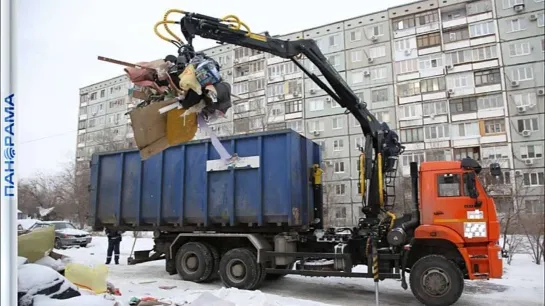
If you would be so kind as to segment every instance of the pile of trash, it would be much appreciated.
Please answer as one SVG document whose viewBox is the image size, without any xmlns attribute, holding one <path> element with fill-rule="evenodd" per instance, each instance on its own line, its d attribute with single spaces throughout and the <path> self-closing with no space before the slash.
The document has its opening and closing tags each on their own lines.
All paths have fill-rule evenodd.
<svg viewBox="0 0 545 306">
<path fill-rule="evenodd" d="M 133 64 L 99 56 L 100 60 L 125 66 L 124 71 L 135 86 L 130 92 L 133 97 L 142 101 L 132 110 L 128 112 L 133 130 L 136 144 L 140 150 L 142 159 L 146 159 L 172 146 L 192 140 L 195 136 L 198 128 L 211 137 L 214 146 L 222 159 L 230 160 L 234 157 L 226 151 L 208 125 L 219 118 L 224 118 L 226 113 L 232 107 L 231 96 L 231 85 L 222 79 L 218 62 L 201 52 L 194 52 L 192 45 L 185 45 L 178 50 L 178 56 L 168 55 L 163 59 Z"/>
</svg>

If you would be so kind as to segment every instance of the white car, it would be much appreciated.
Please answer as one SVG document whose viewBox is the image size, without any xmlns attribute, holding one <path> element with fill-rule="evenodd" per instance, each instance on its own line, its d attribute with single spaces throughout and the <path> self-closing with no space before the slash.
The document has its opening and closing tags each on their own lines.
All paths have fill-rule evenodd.
<svg viewBox="0 0 545 306">
<path fill-rule="evenodd" d="M 37 228 L 51 226 L 55 227 L 55 249 L 61 249 L 68 246 L 77 246 L 86 247 L 90 243 L 92 239 L 90 233 L 82 230 L 76 229 L 70 222 L 66 221 L 37 221 L 30 229 L 31 231 Z"/>
</svg>

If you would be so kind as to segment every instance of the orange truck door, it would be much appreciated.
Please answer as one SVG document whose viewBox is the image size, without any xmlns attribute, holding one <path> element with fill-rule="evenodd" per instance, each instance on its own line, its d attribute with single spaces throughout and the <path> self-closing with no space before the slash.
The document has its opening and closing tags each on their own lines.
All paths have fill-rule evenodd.
<svg viewBox="0 0 545 306">
<path fill-rule="evenodd" d="M 435 182 L 437 190 L 437 197 L 432 214 L 433 222 L 435 224 L 448 227 L 455 231 L 467 242 L 486 242 L 488 236 L 487 221 L 486 223 L 487 213 L 487 206 L 483 194 L 479 194 L 479 199 L 470 198 L 467 187 L 467 175 L 461 172 L 453 173 L 439 173 L 435 175 Z M 483 204 L 476 208 L 476 205 L 479 200 Z"/>
</svg>

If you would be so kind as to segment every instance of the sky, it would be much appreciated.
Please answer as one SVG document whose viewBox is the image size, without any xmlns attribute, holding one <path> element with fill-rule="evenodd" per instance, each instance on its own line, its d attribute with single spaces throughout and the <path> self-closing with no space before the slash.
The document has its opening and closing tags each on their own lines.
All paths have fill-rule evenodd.
<svg viewBox="0 0 545 306">
<path fill-rule="evenodd" d="M 155 23 L 161 20 L 168 9 L 179 9 L 217 17 L 235 14 L 247 24 L 253 32 L 269 31 L 270 35 L 282 35 L 379 11 L 413 1 L 407 0 L 383 0 L 379 1 L 361 0 L 340 1 L 341 7 L 328 0 L 327 6 L 318 5 L 318 1 L 304 0 L 286 0 L 262 1 L 235 0 L 227 1 L 216 0 L 200 1 L 162 0 L 95 0 L 89 1 L 47 0 L 15 0 L 16 12 L 12 41 L 15 46 L 14 63 L 14 83 L 17 108 L 18 178 L 30 178 L 40 173 L 53 173 L 60 171 L 75 159 L 80 88 L 123 74 L 123 66 L 97 61 L 98 55 L 131 62 L 156 60 L 177 52 L 174 46 L 158 38 L 152 30 Z M 216 42 L 200 38 L 195 40 L 194 45 L 197 50 L 214 46 Z"/>
</svg>

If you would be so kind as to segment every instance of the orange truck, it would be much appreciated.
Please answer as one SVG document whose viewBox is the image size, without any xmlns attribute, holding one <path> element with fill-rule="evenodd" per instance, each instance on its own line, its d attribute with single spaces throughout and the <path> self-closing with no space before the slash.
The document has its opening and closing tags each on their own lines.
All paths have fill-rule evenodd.
<svg viewBox="0 0 545 306">
<path fill-rule="evenodd" d="M 386 279 L 400 279 L 403 289 L 409 288 L 404 274 L 409 273 L 410 288 L 415 297 L 425 305 L 452 305 L 458 301 L 464 289 L 464 280 L 483 280 L 502 277 L 502 251 L 499 245 L 500 229 L 494 201 L 486 192 L 477 176 L 482 169 L 478 162 L 469 158 L 458 161 L 423 162 L 420 166 L 413 162 L 410 166 L 413 210 L 398 217 L 392 212 L 398 159 L 405 149 L 396 133 L 385 124 L 378 121 L 328 62 L 313 39 L 304 39 L 289 41 L 251 32 L 238 17 L 231 15 L 219 18 L 171 9 L 156 26 L 156 34 L 160 25 L 175 24 L 180 26 L 185 39 L 160 37 L 176 45 L 178 52 L 178 71 L 182 71 L 195 53 L 191 42 L 197 36 L 269 53 L 293 61 L 302 71 L 360 123 L 366 142 L 361 149 L 358 186 L 362 199 L 362 216 L 357 225 L 340 228 L 327 228 L 323 221 L 323 208 L 322 172 L 318 158 L 313 166 L 298 174 L 309 179 L 302 182 L 310 200 L 307 225 L 293 227 L 279 222 L 262 226 L 240 219 L 231 226 L 210 224 L 209 219 L 191 221 L 180 215 L 176 224 L 168 225 L 169 220 L 150 217 L 156 224 L 137 220 L 136 225 L 129 219 L 112 219 L 110 215 L 100 216 L 99 203 L 92 203 L 96 225 L 115 227 L 124 230 L 155 230 L 155 246 L 153 250 L 137 252 L 131 264 L 154 260 L 166 260 L 166 270 L 172 274 L 178 273 L 182 279 L 205 283 L 218 275 L 226 286 L 249 290 L 258 288 L 264 279 L 276 279 L 289 274 L 320 277 L 328 276 L 373 278 L 376 289 L 376 303 L 380 301 L 378 283 Z M 298 61 L 303 58 L 312 62 L 322 74 L 321 79 L 309 71 Z M 95 187 L 119 185 L 123 182 L 101 184 L 98 176 L 99 163 L 91 175 L 96 181 Z M 489 169 L 492 175 L 501 175 L 500 165 L 494 164 Z M 184 16 L 179 20 L 168 20 L 169 13 L 180 13 Z M 358 265 L 368 266 L 366 273 L 352 271 Z M 93 194 L 106 194 L 109 190 L 95 190 Z"/>
</svg>

